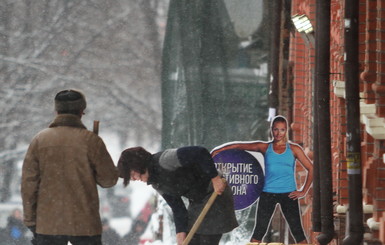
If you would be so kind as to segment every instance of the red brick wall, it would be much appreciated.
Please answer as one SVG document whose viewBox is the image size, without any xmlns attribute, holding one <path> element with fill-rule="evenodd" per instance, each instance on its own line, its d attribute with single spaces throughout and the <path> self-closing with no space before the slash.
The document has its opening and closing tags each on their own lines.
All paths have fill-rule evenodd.
<svg viewBox="0 0 385 245">
<path fill-rule="evenodd" d="M 361 81 L 360 86 L 363 103 L 376 105 L 375 116 L 385 118 L 385 1 L 377 0 L 361 0 L 359 8 L 359 41 L 360 77 Z M 348 188 L 348 178 L 346 168 L 346 123 L 345 98 L 334 93 L 333 81 L 344 81 L 344 0 L 331 0 L 331 15 L 330 78 L 331 147 L 332 153 L 333 181 L 333 189 L 336 193 L 335 202 L 340 205 L 349 203 Z M 291 38 L 290 43 L 289 61 L 293 63 L 294 89 L 293 98 L 294 104 L 292 122 L 293 141 L 303 144 L 304 148 L 312 149 L 312 123 L 310 119 L 313 114 L 312 102 L 312 72 L 314 68 L 314 48 L 306 45 L 300 34 L 296 32 Z M 385 239 L 385 165 L 382 157 L 385 152 L 385 141 L 373 138 L 367 131 L 366 125 L 362 124 L 361 132 L 362 150 L 363 200 L 364 204 L 374 204 L 374 211 L 372 216 L 380 225 L 380 229 L 373 232 L 374 239 L 378 239 L 384 243 Z M 292 0 L 292 14 L 306 14 L 315 28 L 315 1 Z M 304 214 L 304 225 L 314 244 L 316 235 L 311 233 L 311 209 Z M 310 196 L 303 203 L 311 204 Z M 332 244 L 341 244 L 339 240 L 335 239 Z"/>
<path fill-rule="evenodd" d="M 362 72 L 360 76 L 362 80 L 362 90 L 365 103 L 370 104 L 375 104 L 376 110 L 375 116 L 385 118 L 385 82 L 384 78 L 385 66 L 385 47 L 384 45 L 385 37 L 384 33 L 385 29 L 385 5 L 384 1 L 377 1 L 365 0 L 360 6 L 360 13 L 362 16 L 360 20 L 362 24 L 360 39 L 363 47 L 360 56 L 362 60 Z M 370 204 L 374 204 L 374 209 L 373 218 L 380 223 L 380 230 L 374 232 L 374 235 L 384 243 L 385 239 L 385 167 L 383 157 L 385 150 L 384 140 L 374 138 L 368 134 L 364 124 L 363 128 L 362 147 L 364 202 Z"/>
<path fill-rule="evenodd" d="M 334 84 L 337 82 L 344 81 L 344 31 L 343 26 L 339 23 L 343 23 L 344 13 L 344 9 L 343 4 L 339 1 L 331 1 L 331 32 L 330 41 L 331 47 L 330 52 L 330 73 L 331 71 L 330 80 L 330 92 L 331 136 L 332 162 L 333 178 L 333 191 L 337 193 L 336 200 L 338 204 L 343 205 L 348 203 L 347 172 L 345 161 L 346 161 L 345 154 L 345 140 L 343 136 L 346 134 L 346 121 L 345 100 L 334 93 Z"/>
<path fill-rule="evenodd" d="M 294 93 L 293 100 L 293 121 L 291 126 L 292 132 L 292 140 L 297 143 L 302 144 L 305 151 L 311 154 L 313 146 L 312 129 L 312 108 L 311 106 L 313 97 L 312 80 L 314 69 L 314 47 L 304 41 L 299 33 L 295 32 L 290 41 L 289 61 L 293 61 L 293 77 L 294 75 L 293 88 Z M 313 24 L 314 23 L 315 17 L 314 5 L 315 1 L 292 0 L 292 15 L 297 14 L 306 14 Z M 314 241 L 316 235 L 312 231 L 312 223 L 311 218 L 312 214 L 311 210 L 312 198 L 311 200 L 312 191 L 310 190 L 308 195 L 301 201 L 305 206 L 307 203 L 307 207 L 303 213 L 303 225 L 306 233 L 309 237 L 310 241 Z M 299 183 L 303 183 L 301 177 Z M 300 171 L 301 167 L 297 166 Z M 312 159 L 312 155 L 308 156 Z"/>
</svg>

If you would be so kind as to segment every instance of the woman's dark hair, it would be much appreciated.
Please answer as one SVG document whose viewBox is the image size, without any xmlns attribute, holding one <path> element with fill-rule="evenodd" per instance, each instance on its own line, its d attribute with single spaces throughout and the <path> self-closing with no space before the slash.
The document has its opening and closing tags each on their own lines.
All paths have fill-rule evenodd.
<svg viewBox="0 0 385 245">
<path fill-rule="evenodd" d="M 145 173 L 152 158 L 152 154 L 146 151 L 144 148 L 140 147 L 134 147 L 132 148 L 128 148 L 122 152 L 120 157 L 118 163 L 119 176 L 124 179 L 124 183 L 123 181 L 124 187 L 128 185 L 131 177 L 130 175 L 131 171 L 134 171 L 143 174 Z"/>
<path fill-rule="evenodd" d="M 287 126 L 287 122 L 288 123 L 286 118 L 282 116 L 278 115 L 279 116 L 274 117 L 272 123 L 271 122 L 271 127 L 273 127 L 274 123 L 278 122 L 282 122 L 286 124 Z"/>
</svg>

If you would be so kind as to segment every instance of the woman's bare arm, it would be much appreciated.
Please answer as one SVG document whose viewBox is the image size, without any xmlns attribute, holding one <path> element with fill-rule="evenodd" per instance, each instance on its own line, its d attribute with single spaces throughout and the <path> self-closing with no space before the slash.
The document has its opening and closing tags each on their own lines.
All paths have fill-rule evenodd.
<svg viewBox="0 0 385 245">
<path fill-rule="evenodd" d="M 267 148 L 268 143 L 267 142 L 257 141 L 252 141 L 248 142 L 233 142 L 214 148 L 214 149 L 211 153 L 211 154 L 213 157 L 219 153 L 220 152 L 225 150 L 236 149 L 250 151 L 260 152 L 264 154 Z"/>
<path fill-rule="evenodd" d="M 311 161 L 304 151 L 299 145 L 293 144 L 291 148 L 293 152 L 296 159 L 300 162 L 302 166 L 306 169 L 307 173 L 306 179 L 304 184 L 300 191 L 296 191 L 291 194 L 291 197 L 295 199 L 305 196 L 309 189 L 312 183 L 313 179 L 313 165 Z"/>
</svg>

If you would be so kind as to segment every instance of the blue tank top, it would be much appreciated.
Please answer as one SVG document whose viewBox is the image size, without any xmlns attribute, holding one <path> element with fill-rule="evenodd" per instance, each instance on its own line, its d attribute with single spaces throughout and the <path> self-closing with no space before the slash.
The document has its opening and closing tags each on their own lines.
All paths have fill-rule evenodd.
<svg viewBox="0 0 385 245">
<path fill-rule="evenodd" d="M 290 147 L 289 143 L 286 143 L 286 148 L 284 152 L 280 154 L 274 152 L 272 143 L 270 143 L 265 153 L 265 183 L 263 189 L 264 192 L 275 193 L 286 193 L 291 192 L 296 190 L 296 185 L 294 172 L 295 170 L 295 158 L 293 153 Z"/>
</svg>

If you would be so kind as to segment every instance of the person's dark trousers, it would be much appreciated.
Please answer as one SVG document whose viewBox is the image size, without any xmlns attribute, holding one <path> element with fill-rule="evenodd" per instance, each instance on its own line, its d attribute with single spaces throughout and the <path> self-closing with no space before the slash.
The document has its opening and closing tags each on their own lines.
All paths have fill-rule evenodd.
<svg viewBox="0 0 385 245">
<path fill-rule="evenodd" d="M 73 236 L 53 235 L 48 235 L 36 234 L 35 241 L 36 241 L 35 245 L 67 245 L 69 241 L 72 245 L 102 245 L 101 239 L 101 235 L 93 236 Z"/>
<path fill-rule="evenodd" d="M 222 234 L 209 235 L 195 234 L 191 240 L 189 244 L 190 245 L 218 245 L 220 240 L 222 236 Z"/>
</svg>

